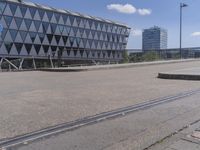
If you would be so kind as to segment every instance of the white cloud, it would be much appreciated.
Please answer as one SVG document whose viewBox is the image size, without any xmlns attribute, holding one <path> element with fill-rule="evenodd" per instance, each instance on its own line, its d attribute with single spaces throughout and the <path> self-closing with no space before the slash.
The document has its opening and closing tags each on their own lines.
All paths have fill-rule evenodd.
<svg viewBox="0 0 200 150">
<path fill-rule="evenodd" d="M 142 34 L 142 30 L 138 29 L 132 29 L 131 34 L 133 36 L 141 36 Z"/>
<path fill-rule="evenodd" d="M 149 15 L 153 12 L 152 11 L 151 9 L 146 9 L 142 8 L 144 9 L 138 9 L 138 12 L 139 14 L 144 16 L 145 15 Z"/>
<path fill-rule="evenodd" d="M 114 10 L 120 12 L 120 13 L 131 14 L 135 13 L 137 10 L 133 5 L 129 4 L 121 5 L 123 4 L 109 4 L 111 5 L 107 5 L 107 9 L 110 10 Z"/>
<path fill-rule="evenodd" d="M 194 32 L 190 35 L 195 37 L 197 36 L 200 36 L 200 32 Z"/>
<path fill-rule="evenodd" d="M 137 12 L 139 15 L 144 15 L 142 16 L 146 15 L 150 15 L 152 12 L 152 10 L 150 9 L 141 8 L 137 8 L 131 4 L 127 4 L 129 3 L 125 4 L 113 4 L 107 5 L 107 9 L 110 10 L 114 10 L 120 13 L 131 14 L 133 14 Z"/>
</svg>

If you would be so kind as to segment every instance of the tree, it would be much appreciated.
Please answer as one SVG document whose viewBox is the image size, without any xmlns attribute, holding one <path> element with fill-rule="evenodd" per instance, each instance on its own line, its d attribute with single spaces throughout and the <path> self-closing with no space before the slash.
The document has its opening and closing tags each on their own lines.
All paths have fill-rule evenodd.
<svg viewBox="0 0 200 150">
<path fill-rule="evenodd" d="M 129 56 L 127 51 L 124 51 L 122 55 L 123 59 L 123 63 L 128 63 L 129 61 Z"/>
<path fill-rule="evenodd" d="M 152 61 L 159 60 L 160 59 L 159 54 L 153 51 L 148 52 L 144 53 L 143 58 L 144 61 Z"/>
</svg>

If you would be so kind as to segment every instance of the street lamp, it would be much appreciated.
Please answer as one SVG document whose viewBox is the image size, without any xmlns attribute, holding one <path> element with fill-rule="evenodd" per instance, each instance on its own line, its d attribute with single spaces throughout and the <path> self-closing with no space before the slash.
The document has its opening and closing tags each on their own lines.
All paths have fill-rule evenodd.
<svg viewBox="0 0 200 150">
<path fill-rule="evenodd" d="M 184 3 L 180 3 L 180 58 L 182 58 L 182 9 L 183 7 L 187 7 L 188 5 Z"/>
</svg>

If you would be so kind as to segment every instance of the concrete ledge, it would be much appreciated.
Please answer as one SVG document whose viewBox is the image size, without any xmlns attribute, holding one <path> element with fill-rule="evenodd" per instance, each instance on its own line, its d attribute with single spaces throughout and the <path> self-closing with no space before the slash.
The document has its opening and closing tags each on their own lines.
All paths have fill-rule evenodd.
<svg viewBox="0 0 200 150">
<path fill-rule="evenodd" d="M 171 74 L 163 73 L 159 73 L 158 76 L 158 78 L 167 79 L 172 79 L 187 80 L 200 80 L 200 75 L 194 75 L 180 74 Z"/>
<path fill-rule="evenodd" d="M 98 70 L 115 69 L 126 68 L 139 67 L 151 65 L 158 65 L 174 63 L 188 62 L 195 61 L 200 61 L 200 59 L 183 59 L 181 60 L 172 60 L 162 61 L 146 62 L 136 63 L 120 64 L 104 65 L 88 66 L 71 67 L 57 68 L 49 68 L 37 69 L 40 71 L 57 72 L 74 72 L 89 71 Z"/>
<path fill-rule="evenodd" d="M 172 79 L 187 80 L 200 80 L 200 68 L 186 68 L 188 69 L 177 70 L 169 72 L 164 72 L 158 73 L 158 78 L 167 79 Z"/>
</svg>

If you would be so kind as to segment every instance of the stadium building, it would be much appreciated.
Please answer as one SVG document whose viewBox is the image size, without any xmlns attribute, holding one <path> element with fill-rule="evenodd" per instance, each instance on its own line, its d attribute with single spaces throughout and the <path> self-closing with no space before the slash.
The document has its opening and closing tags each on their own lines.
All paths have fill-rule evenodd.
<svg viewBox="0 0 200 150">
<path fill-rule="evenodd" d="M 72 12 L 68 10 L 63 10 L 37 4 L 30 2 L 19 0 L 0 0 L 0 59 L 1 57 L 0 66 L 4 60 L 14 67 L 12 61 L 10 60 L 17 59 L 21 60 L 18 67 L 21 68 L 24 60 L 28 59 L 33 61 L 34 66 L 36 67 L 35 63 L 42 60 L 50 61 L 52 65 L 59 59 L 63 61 L 69 61 L 74 62 L 78 61 L 103 62 L 120 62 L 122 59 L 122 55 L 126 47 L 130 29 L 128 26 L 109 20 L 82 14 L 76 12 Z"/>
</svg>

